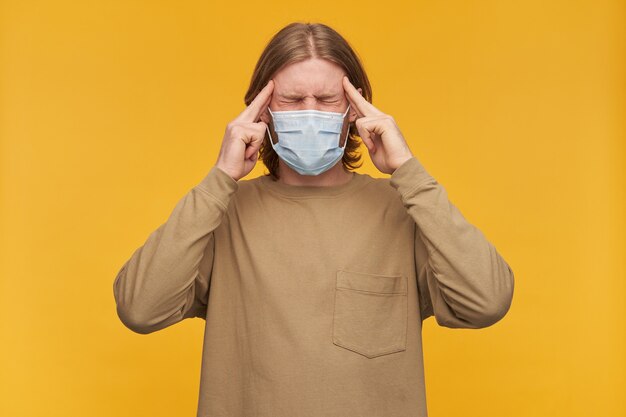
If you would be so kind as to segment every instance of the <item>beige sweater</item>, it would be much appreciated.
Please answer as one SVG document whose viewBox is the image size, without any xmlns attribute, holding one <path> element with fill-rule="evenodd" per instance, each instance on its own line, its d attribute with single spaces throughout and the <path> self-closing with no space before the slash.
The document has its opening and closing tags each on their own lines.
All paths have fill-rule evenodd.
<svg viewBox="0 0 626 417">
<path fill-rule="evenodd" d="M 356 172 L 347 184 L 323 187 L 286 185 L 265 176 L 237 182 L 216 166 L 178 202 L 166 222 L 156 229 L 121 268 L 113 286 L 119 319 L 131 330 L 144 334 L 157 331 L 187 318 L 198 317 L 206 320 L 197 417 L 356 417 L 427 416 L 423 366 L 422 321 L 433 314 L 439 325 L 452 328 L 479 328 L 492 325 L 504 316 L 512 303 L 514 276 L 510 267 L 478 228 L 469 223 L 449 200 L 445 189 L 428 173 L 417 159 L 412 157 L 387 178 L 376 178 Z"/>
</svg>

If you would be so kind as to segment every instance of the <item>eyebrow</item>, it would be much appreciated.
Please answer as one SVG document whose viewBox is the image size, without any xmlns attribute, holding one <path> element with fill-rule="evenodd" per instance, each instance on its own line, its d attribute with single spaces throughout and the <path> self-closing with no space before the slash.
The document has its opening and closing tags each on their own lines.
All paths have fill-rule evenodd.
<svg viewBox="0 0 626 417">
<path fill-rule="evenodd" d="M 277 95 L 284 98 L 291 99 L 297 99 L 304 98 L 304 96 L 300 94 L 296 93 L 278 93 Z M 338 97 L 341 93 L 325 93 L 327 94 L 315 95 L 313 96 L 317 98 L 318 99 L 325 99 Z"/>
</svg>

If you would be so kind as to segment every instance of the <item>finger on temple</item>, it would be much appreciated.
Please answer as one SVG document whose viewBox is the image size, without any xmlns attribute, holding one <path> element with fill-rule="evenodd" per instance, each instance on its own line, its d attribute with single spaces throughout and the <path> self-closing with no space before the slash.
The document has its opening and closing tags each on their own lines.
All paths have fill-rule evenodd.
<svg viewBox="0 0 626 417">
<path fill-rule="evenodd" d="M 365 99 L 352 84 L 349 80 L 347 76 L 343 76 L 343 83 L 344 89 L 350 102 L 354 104 L 355 110 L 363 116 L 367 116 L 382 115 L 383 113 Z"/>
<path fill-rule="evenodd" d="M 248 122 L 253 123 L 257 121 L 267 105 L 271 99 L 273 90 L 273 80 L 270 80 L 266 86 L 262 89 L 248 106 L 243 111 L 235 120 L 242 122 Z"/>
</svg>

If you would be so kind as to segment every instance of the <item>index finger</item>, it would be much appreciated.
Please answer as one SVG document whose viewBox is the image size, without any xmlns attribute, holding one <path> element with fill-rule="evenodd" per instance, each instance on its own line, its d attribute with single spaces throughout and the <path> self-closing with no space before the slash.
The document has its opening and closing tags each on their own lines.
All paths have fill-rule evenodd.
<svg viewBox="0 0 626 417">
<path fill-rule="evenodd" d="M 365 99 L 358 91 L 349 80 L 347 76 L 344 76 L 342 82 L 344 89 L 346 92 L 348 100 L 352 103 L 359 116 L 369 116 L 382 115 L 383 113 Z"/>
<path fill-rule="evenodd" d="M 266 85 L 257 95 L 253 100 L 242 112 L 235 120 L 241 122 L 246 122 L 253 123 L 258 120 L 260 115 L 269 101 L 273 92 L 274 82 L 270 79 Z"/>
</svg>

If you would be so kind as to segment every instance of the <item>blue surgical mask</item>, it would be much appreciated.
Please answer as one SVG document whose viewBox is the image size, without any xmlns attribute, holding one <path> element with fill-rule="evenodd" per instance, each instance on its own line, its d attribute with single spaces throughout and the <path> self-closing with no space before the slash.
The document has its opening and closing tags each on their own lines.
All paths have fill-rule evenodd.
<svg viewBox="0 0 626 417">
<path fill-rule="evenodd" d="M 313 110 L 279 111 L 273 112 L 268 108 L 273 120 L 274 129 L 278 137 L 278 142 L 274 144 L 268 126 L 267 129 L 272 147 L 280 158 L 290 167 L 302 175 L 319 175 L 334 166 L 342 158 L 348 139 L 349 129 L 348 127 L 343 147 L 339 145 L 345 117 L 349 110 L 350 104 L 344 113 L 338 113 Z"/>
</svg>

